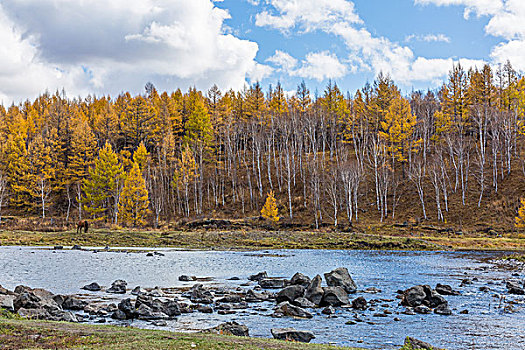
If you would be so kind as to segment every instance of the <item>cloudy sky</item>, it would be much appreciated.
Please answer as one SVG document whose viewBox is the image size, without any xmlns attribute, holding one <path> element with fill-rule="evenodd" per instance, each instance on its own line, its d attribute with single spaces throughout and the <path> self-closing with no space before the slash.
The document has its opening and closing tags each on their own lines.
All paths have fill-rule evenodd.
<svg viewBox="0 0 525 350">
<path fill-rule="evenodd" d="M 36 96 L 47 89 L 52 92 L 64 88 L 69 96 L 85 96 L 90 93 L 115 95 L 123 91 L 141 93 L 145 84 L 150 81 L 161 90 L 186 89 L 191 86 L 206 90 L 215 83 L 222 89 L 242 89 L 245 84 L 259 81 L 265 86 L 280 81 L 286 90 L 292 91 L 303 78 L 312 90 L 322 91 L 329 78 L 336 81 L 343 90 L 353 91 L 374 78 L 379 71 L 390 74 L 405 91 L 436 87 L 457 60 L 465 66 L 480 66 L 486 62 L 495 65 L 510 60 L 519 71 L 525 71 L 525 0 L 204 0 L 0 0 L 0 101 L 7 104 Z"/>
</svg>

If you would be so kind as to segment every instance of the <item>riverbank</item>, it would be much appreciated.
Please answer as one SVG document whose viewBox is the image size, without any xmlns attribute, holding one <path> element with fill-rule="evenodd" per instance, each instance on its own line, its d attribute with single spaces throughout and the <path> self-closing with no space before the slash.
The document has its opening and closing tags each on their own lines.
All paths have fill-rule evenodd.
<svg viewBox="0 0 525 350">
<path fill-rule="evenodd" d="M 0 230 L 0 245 L 11 246 L 53 246 L 58 245 L 69 246 L 78 245 L 82 246 L 139 247 L 165 247 L 189 249 L 207 249 L 228 250 L 232 249 L 247 250 L 282 249 L 326 249 L 363 250 L 492 250 L 525 251 L 525 236 L 509 234 L 493 236 L 480 233 L 458 234 L 443 233 L 436 230 L 424 230 L 416 231 L 384 225 L 360 232 L 316 231 L 275 231 L 253 230 L 228 230 L 222 231 L 212 230 L 174 231 L 146 230 L 124 230 L 96 229 L 86 233 L 78 234 L 74 231 L 45 232 Z"/>
<path fill-rule="evenodd" d="M 193 333 L 178 333 L 156 330 L 147 330 L 129 327 L 105 326 L 21 319 L 0 317 L 0 349 L 70 349 L 74 348 L 115 350 L 120 349 L 188 349 L 211 350 L 236 349 L 264 349 L 331 350 L 358 350 L 357 348 L 339 347 L 325 345 L 288 342 L 269 339 Z"/>
</svg>

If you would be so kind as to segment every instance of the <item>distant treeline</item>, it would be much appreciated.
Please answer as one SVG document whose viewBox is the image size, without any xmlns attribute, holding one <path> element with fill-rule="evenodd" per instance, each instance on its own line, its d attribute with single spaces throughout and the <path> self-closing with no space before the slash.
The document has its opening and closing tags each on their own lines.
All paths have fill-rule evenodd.
<svg viewBox="0 0 525 350">
<path fill-rule="evenodd" d="M 303 81 L 294 96 L 287 96 L 279 84 L 264 91 L 258 82 L 241 92 L 222 92 L 215 86 L 205 93 L 192 88 L 187 92 L 160 93 L 149 82 L 143 95 L 121 94 L 115 98 L 90 96 L 84 99 L 68 99 L 64 93 L 44 94 L 35 100 L 5 108 L 0 106 L 0 212 L 23 216 L 64 217 L 68 220 L 88 219 L 133 226 L 152 225 L 184 217 L 243 215 L 260 212 L 268 192 L 273 191 L 284 209 L 280 214 L 293 221 L 297 211 L 308 213 L 313 224 L 329 221 L 334 224 L 359 220 L 361 206 L 374 201 L 377 221 L 396 216 L 396 206 L 404 195 L 398 188 L 410 184 L 418 194 L 413 203 L 419 203 L 422 218 L 430 215 L 427 206 L 431 205 L 434 220 L 445 221 L 450 207 L 449 196 L 455 194 L 461 198 L 458 205 L 482 205 L 487 190 L 496 191 L 501 180 L 508 176 L 519 176 L 525 180 L 525 78 L 519 76 L 508 63 L 494 73 L 488 65 L 481 70 L 465 70 L 459 65 L 455 66 L 440 89 L 426 92 L 416 91 L 405 97 L 388 76 L 382 75 L 353 94 L 345 94 L 331 81 L 320 96 L 313 97 Z"/>
</svg>

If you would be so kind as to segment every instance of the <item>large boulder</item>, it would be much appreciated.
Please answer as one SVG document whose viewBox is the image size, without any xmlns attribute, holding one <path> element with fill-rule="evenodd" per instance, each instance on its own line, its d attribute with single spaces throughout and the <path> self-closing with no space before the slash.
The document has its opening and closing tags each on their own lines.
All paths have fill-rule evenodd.
<svg viewBox="0 0 525 350">
<path fill-rule="evenodd" d="M 101 290 L 101 286 L 98 283 L 94 282 L 93 283 L 86 285 L 81 288 L 82 289 L 89 291 L 99 291 Z"/>
<path fill-rule="evenodd" d="M 305 292 L 305 298 L 309 300 L 313 303 L 318 306 L 320 305 L 323 298 L 324 293 L 324 289 L 321 287 L 322 279 L 320 275 L 316 275 L 312 280 L 308 286 Z"/>
<path fill-rule="evenodd" d="M 300 318 L 312 318 L 313 316 L 312 314 L 305 310 L 300 307 L 293 305 L 288 302 L 283 302 L 276 306 L 273 316 L 277 317 L 282 316 L 286 316 Z"/>
<path fill-rule="evenodd" d="M 357 290 L 357 286 L 351 277 L 347 269 L 348 268 L 340 267 L 330 272 L 324 274 L 326 282 L 329 287 L 341 287 L 348 293 L 355 293 Z"/>
<path fill-rule="evenodd" d="M 425 285 L 419 285 L 410 288 L 404 291 L 402 297 L 401 304 L 405 306 L 415 307 L 423 304 L 423 303 L 427 297 L 427 293 L 430 293 L 430 287 Z"/>
<path fill-rule="evenodd" d="M 117 319 L 122 319 L 122 313 L 124 314 L 126 320 L 127 319 L 133 319 L 134 317 L 135 312 L 135 308 L 133 304 L 132 303 L 130 298 L 126 298 L 121 301 L 118 305 L 118 310 L 122 312 L 116 315 L 115 315 Z"/>
<path fill-rule="evenodd" d="M 440 294 L 441 295 L 460 295 L 461 293 L 459 291 L 453 290 L 451 286 L 449 285 L 445 285 L 437 283 L 436 288 L 435 287 L 436 292 Z"/>
<path fill-rule="evenodd" d="M 271 329 L 272 336 L 276 339 L 290 341 L 309 343 L 311 340 L 315 338 L 314 333 L 307 331 L 296 330 L 292 328 L 277 328 L 275 329 Z"/>
<path fill-rule="evenodd" d="M 245 326 L 233 321 L 234 322 L 229 322 L 223 323 L 215 327 L 201 331 L 204 333 L 208 333 L 223 334 L 237 336 L 242 336 L 249 337 L 249 329 Z"/>
<path fill-rule="evenodd" d="M 319 306 L 335 306 L 335 307 L 349 304 L 348 294 L 342 287 L 336 286 L 338 287 L 328 287 L 324 288 L 324 292 L 322 300 Z"/>
<path fill-rule="evenodd" d="M 83 310 L 87 303 L 86 301 L 79 299 L 73 296 L 66 296 L 61 304 L 61 308 L 68 310 L 74 310 L 78 311 Z"/>
<path fill-rule="evenodd" d="M 24 292 L 19 294 L 13 302 L 14 311 L 17 312 L 20 308 L 29 309 L 36 309 L 57 310 L 61 309 L 59 305 L 51 298 L 46 298 L 39 296 L 32 292 Z"/>
<path fill-rule="evenodd" d="M 296 299 L 303 296 L 305 292 L 305 288 L 301 285 L 292 285 L 287 287 L 286 287 L 279 292 L 276 296 L 276 302 L 279 303 L 285 301 L 293 302 Z"/>
<path fill-rule="evenodd" d="M 306 288 L 310 284 L 311 280 L 309 277 L 303 274 L 298 272 L 291 278 L 290 283 L 292 285 L 300 285 Z"/>
<path fill-rule="evenodd" d="M 123 280 L 117 280 L 112 283 L 111 287 L 106 290 L 107 293 L 120 294 L 125 294 L 126 292 L 127 282 Z"/>
</svg>

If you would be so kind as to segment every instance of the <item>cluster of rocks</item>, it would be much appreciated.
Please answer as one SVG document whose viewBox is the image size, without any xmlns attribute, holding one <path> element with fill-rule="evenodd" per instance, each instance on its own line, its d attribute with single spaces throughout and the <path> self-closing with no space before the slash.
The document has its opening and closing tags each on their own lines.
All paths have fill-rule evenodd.
<svg viewBox="0 0 525 350">
<path fill-rule="evenodd" d="M 16 313 L 23 317 L 35 319 L 41 319 L 55 321 L 79 322 L 79 317 L 70 311 L 74 311 L 83 310 L 87 303 L 73 296 L 56 295 L 46 290 L 38 288 L 32 288 L 21 285 L 16 287 L 14 291 L 10 291 L 0 286 L 0 307 Z"/>
<path fill-rule="evenodd" d="M 459 292 L 453 290 L 450 286 L 438 284 L 434 290 L 429 285 L 420 285 L 412 287 L 404 291 L 400 291 L 401 305 L 406 307 L 404 313 L 409 315 L 420 314 L 428 314 L 432 312 L 442 315 L 451 315 L 452 313 L 449 307 L 448 302 L 442 295 L 459 295 Z"/>
<path fill-rule="evenodd" d="M 506 286 L 509 294 L 520 295 L 525 295 L 525 281 L 509 280 L 506 282 Z"/>
</svg>

